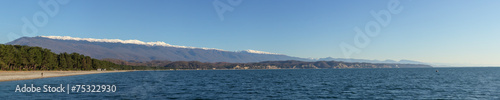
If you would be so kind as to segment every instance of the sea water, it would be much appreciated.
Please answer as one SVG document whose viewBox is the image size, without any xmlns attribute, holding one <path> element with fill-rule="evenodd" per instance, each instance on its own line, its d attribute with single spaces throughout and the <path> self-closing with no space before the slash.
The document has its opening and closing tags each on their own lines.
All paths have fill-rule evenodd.
<svg viewBox="0 0 500 100">
<path fill-rule="evenodd" d="M 292 69 L 270 70 L 194 70 L 172 71 L 142 71 L 85 75 L 26 80 L 16 81 L 0 82 L 0 98 L 7 99 L 500 99 L 500 68 L 486 68 L 413 68 L 391 69 Z M 23 86 L 25 84 L 39 86 L 47 85 L 56 86 L 95 85 L 110 85 L 116 88 L 114 92 L 15 92 L 17 85 Z"/>
</svg>

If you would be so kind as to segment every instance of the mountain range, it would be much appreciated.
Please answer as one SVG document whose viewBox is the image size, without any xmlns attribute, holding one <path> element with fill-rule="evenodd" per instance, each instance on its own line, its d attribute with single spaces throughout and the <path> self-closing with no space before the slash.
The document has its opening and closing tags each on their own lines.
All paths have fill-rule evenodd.
<svg viewBox="0 0 500 100">
<path fill-rule="evenodd" d="M 65 36 L 39 36 L 35 37 L 22 37 L 5 44 L 14 45 L 36 46 L 49 49 L 56 53 L 61 53 L 66 52 L 70 53 L 74 52 L 89 56 L 93 58 L 102 59 L 108 58 L 115 59 L 119 59 L 127 61 L 146 61 L 159 60 L 182 61 L 218 62 L 245 63 L 251 62 L 272 61 L 283 61 L 287 60 L 308 61 L 333 61 L 354 62 L 377 63 L 393 63 L 416 64 L 426 64 L 418 61 L 404 60 L 399 61 L 389 60 L 381 61 L 377 60 L 355 59 L 333 58 L 329 57 L 316 59 L 294 57 L 281 54 L 267 52 L 254 50 L 230 51 L 212 48 L 203 48 L 183 46 L 171 45 L 160 41 L 154 42 L 145 42 L 137 40 L 104 39 L 85 38 L 81 38 Z"/>
</svg>

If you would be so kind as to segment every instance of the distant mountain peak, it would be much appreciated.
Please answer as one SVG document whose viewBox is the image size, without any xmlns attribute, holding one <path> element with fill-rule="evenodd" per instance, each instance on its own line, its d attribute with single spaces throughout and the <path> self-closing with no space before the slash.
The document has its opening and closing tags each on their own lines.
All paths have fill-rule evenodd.
<svg viewBox="0 0 500 100">
<path fill-rule="evenodd" d="M 213 50 L 225 51 L 225 50 L 213 48 L 205 48 L 193 47 L 185 46 L 171 45 L 161 41 L 151 42 L 145 42 L 138 40 L 130 40 L 112 39 L 104 39 L 86 38 L 82 38 L 66 36 L 36 36 L 39 37 L 51 39 L 62 40 L 85 41 L 90 42 L 97 42 L 114 43 L 131 44 L 143 45 L 148 46 L 157 46 L 168 47 L 183 48 L 196 49 Z"/>
<path fill-rule="evenodd" d="M 249 50 L 238 51 L 241 52 L 251 53 L 258 54 L 265 54 L 278 55 L 284 55 L 282 54 L 274 53 L 262 51 L 247 49 Z"/>
<path fill-rule="evenodd" d="M 142 45 L 149 46 L 154 46 L 171 47 L 180 48 L 197 49 L 210 50 L 227 51 L 225 50 L 213 48 L 202 48 L 196 47 L 184 46 L 172 45 L 161 41 L 151 42 L 146 42 L 138 40 L 130 40 L 112 39 L 102 39 L 88 38 L 84 38 L 65 36 L 36 36 L 38 37 L 51 39 L 62 40 L 82 41 L 93 42 L 115 43 L 130 44 Z M 262 51 L 247 49 L 249 50 L 235 51 L 232 52 L 242 52 L 256 54 L 261 54 L 280 55 L 284 55 L 282 54 L 274 53 Z"/>
<path fill-rule="evenodd" d="M 65 52 L 70 53 L 74 52 L 89 56 L 98 59 L 106 59 L 104 58 L 118 59 L 126 61 L 147 61 L 158 60 L 181 61 L 219 62 L 242 63 L 254 62 L 269 61 L 299 60 L 308 60 L 302 58 L 261 51 L 254 50 L 234 51 L 226 51 L 218 49 L 181 46 L 170 45 L 164 42 L 145 42 L 137 40 L 104 39 L 85 38 L 81 38 L 66 36 L 39 36 L 35 37 L 23 37 L 7 43 L 10 45 L 22 45 L 42 47 L 50 50 L 55 53 L 63 53 Z"/>
<path fill-rule="evenodd" d="M 317 58 L 309 57 L 310 58 L 305 58 L 307 59 L 315 61 L 319 60 L 321 58 Z"/>
</svg>

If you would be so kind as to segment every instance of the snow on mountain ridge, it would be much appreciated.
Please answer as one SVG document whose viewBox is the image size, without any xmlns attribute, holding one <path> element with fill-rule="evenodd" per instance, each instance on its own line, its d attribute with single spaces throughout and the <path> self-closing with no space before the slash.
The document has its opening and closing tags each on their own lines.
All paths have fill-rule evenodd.
<svg viewBox="0 0 500 100">
<path fill-rule="evenodd" d="M 225 51 L 225 50 L 213 48 L 201 48 L 195 47 L 183 46 L 171 45 L 161 41 L 151 42 L 145 42 L 138 40 L 129 40 L 111 39 L 104 39 L 86 38 L 82 38 L 66 36 L 37 36 L 40 37 L 52 39 L 63 40 L 86 41 L 91 42 L 97 42 L 114 43 L 132 44 L 151 46 L 159 46 L 168 47 L 183 48 L 196 49 L 213 50 Z"/>
<path fill-rule="evenodd" d="M 36 36 L 45 38 L 61 40 L 69 40 L 80 41 L 97 42 L 114 43 L 133 44 L 151 46 L 158 46 L 169 47 L 182 48 L 195 49 L 214 50 L 225 51 L 225 50 L 213 48 L 201 48 L 195 47 L 183 46 L 171 45 L 161 41 L 151 42 L 145 42 L 138 40 L 130 40 L 112 39 L 104 39 L 86 38 L 82 38 L 66 36 Z M 244 52 L 258 54 L 267 54 L 278 55 L 282 55 L 282 54 L 266 52 L 262 51 L 252 50 L 248 49 L 250 50 L 236 51 L 237 52 Z"/>
<path fill-rule="evenodd" d="M 248 49 L 248 50 L 239 51 L 242 52 L 252 53 L 259 54 L 266 54 L 279 55 L 283 55 L 281 54 L 268 52 L 262 51 L 260 51 Z"/>
</svg>

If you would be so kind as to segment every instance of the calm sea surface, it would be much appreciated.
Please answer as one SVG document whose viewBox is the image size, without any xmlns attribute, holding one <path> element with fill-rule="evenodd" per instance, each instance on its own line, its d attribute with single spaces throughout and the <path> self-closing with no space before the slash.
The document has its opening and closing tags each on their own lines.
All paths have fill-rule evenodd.
<svg viewBox="0 0 500 100">
<path fill-rule="evenodd" d="M 0 82 L 0 99 L 4 100 L 9 99 L 388 99 L 392 98 L 397 99 L 500 99 L 500 68 L 409 68 L 405 69 L 313 69 L 267 70 L 207 70 L 175 71 L 146 71 L 115 73 L 110 73 L 75 76 L 61 77 L 18 81 Z M 15 92 L 16 86 L 25 84 L 39 86 L 48 85 L 59 86 L 59 84 L 68 85 L 116 85 L 116 92 L 106 93 L 81 93 L 71 92 L 70 94 L 64 93 L 23 93 Z"/>
</svg>

